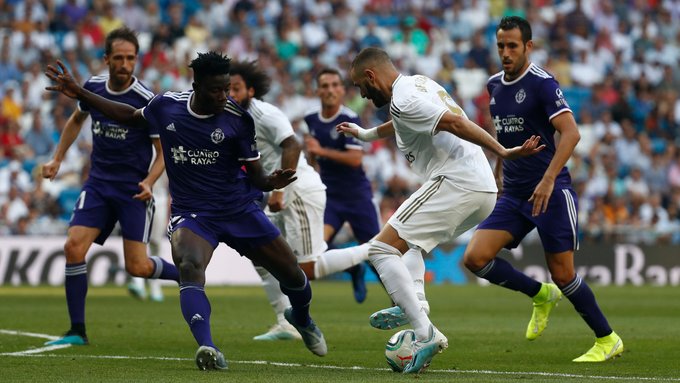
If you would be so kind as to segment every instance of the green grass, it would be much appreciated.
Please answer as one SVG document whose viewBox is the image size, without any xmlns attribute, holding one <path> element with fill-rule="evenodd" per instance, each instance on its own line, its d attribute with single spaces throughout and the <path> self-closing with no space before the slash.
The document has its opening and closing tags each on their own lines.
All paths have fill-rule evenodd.
<svg viewBox="0 0 680 383">
<path fill-rule="evenodd" d="M 496 382 L 519 381 L 544 382 L 627 381 L 680 381 L 680 371 L 676 364 L 680 356 L 680 292 L 677 287 L 594 287 L 595 293 L 612 326 L 623 339 L 626 350 L 621 358 L 600 364 L 577 364 L 570 361 L 593 345 L 593 335 L 565 298 L 554 311 L 548 330 L 534 343 L 524 340 L 524 331 L 531 312 L 530 300 L 520 294 L 496 287 L 462 286 L 428 286 L 428 296 L 432 309 L 431 320 L 449 337 L 450 349 L 435 358 L 429 370 L 418 377 L 399 375 L 388 370 L 383 355 L 385 342 L 394 331 L 379 331 L 368 326 L 368 315 L 390 303 L 379 285 L 369 285 L 369 298 L 361 305 L 354 303 L 349 284 L 341 282 L 318 282 L 314 284 L 313 316 L 325 334 L 330 353 L 321 359 L 307 351 L 301 342 L 255 342 L 250 338 L 265 331 L 273 321 L 273 314 L 260 287 L 207 287 L 211 301 L 213 338 L 231 363 L 227 372 L 199 372 L 194 365 L 193 354 L 197 347 L 181 315 L 176 288 L 165 288 L 166 300 L 162 303 L 139 302 L 129 297 L 123 287 L 90 288 L 87 304 L 87 326 L 91 344 L 33 354 L 7 355 L 41 347 L 45 339 L 0 333 L 0 382 L 289 382 L 384 382 L 389 381 L 456 382 Z M 0 329 L 54 335 L 59 335 L 69 327 L 63 288 L 0 287 Z"/>
</svg>

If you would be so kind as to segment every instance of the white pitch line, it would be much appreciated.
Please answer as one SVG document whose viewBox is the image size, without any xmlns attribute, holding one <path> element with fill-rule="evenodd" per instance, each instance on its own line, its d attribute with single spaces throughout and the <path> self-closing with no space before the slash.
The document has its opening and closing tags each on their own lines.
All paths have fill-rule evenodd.
<svg viewBox="0 0 680 383">
<path fill-rule="evenodd" d="M 53 340 L 60 339 L 58 338 L 60 337 L 46 334 L 18 331 L 12 330 L 0 329 L 0 334 L 14 335 L 21 336 L 35 337 L 49 340 Z"/>
<path fill-rule="evenodd" d="M 434 373 L 455 374 L 470 374 L 493 375 L 520 376 L 524 375 L 583 379 L 615 380 L 622 381 L 637 381 L 680 382 L 680 378 L 666 377 L 640 377 L 618 376 L 603 376 L 531 371 L 533 372 L 498 371 L 488 370 L 463 370 L 441 369 L 428 369 L 426 374 Z M 193 361 L 193 358 L 161 357 L 140 357 L 113 355 L 77 355 L 37 354 L 15 353 L 5 353 L 0 356 L 37 357 L 72 358 L 111 359 L 144 360 L 179 361 Z M 263 365 L 269 365 L 281 367 L 301 367 L 323 369 L 346 370 L 389 371 L 387 368 L 376 368 L 357 366 L 352 366 L 346 367 L 342 366 L 307 364 L 264 361 L 260 360 L 246 361 L 240 361 L 230 360 L 229 363 L 236 364 Z"/>
<path fill-rule="evenodd" d="M 40 353 L 50 351 L 67 348 L 72 346 L 69 344 L 63 344 L 61 345 L 52 345 L 35 349 L 31 349 L 24 351 L 0 354 L 4 356 L 21 356 Z"/>
</svg>

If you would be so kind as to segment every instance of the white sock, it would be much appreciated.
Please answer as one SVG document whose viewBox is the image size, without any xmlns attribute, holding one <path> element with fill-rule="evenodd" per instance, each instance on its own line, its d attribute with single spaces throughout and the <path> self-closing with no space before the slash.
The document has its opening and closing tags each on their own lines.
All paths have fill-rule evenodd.
<svg viewBox="0 0 680 383">
<path fill-rule="evenodd" d="M 314 268 L 315 278 L 319 279 L 328 275 L 345 270 L 362 262 L 368 260 L 369 243 L 365 243 L 361 245 L 344 248 L 329 250 L 319 255 L 315 263 Z"/>
<path fill-rule="evenodd" d="M 369 256 L 370 260 L 375 267 L 387 292 L 395 303 L 400 306 L 408 318 L 415 331 L 417 340 L 426 340 L 429 336 L 429 327 L 431 323 L 415 293 L 413 286 L 412 278 L 406 266 L 401 258 L 401 253 L 395 248 L 389 245 L 373 239 L 369 251 Z"/>
<path fill-rule="evenodd" d="M 262 280 L 262 284 L 266 293 L 268 299 L 276 315 L 277 323 L 282 324 L 288 324 L 283 314 L 285 309 L 291 305 L 288 297 L 282 293 L 278 280 L 263 267 L 255 266 L 255 268 Z"/>
<path fill-rule="evenodd" d="M 425 263 L 420 248 L 410 248 L 402 257 L 403 261 L 410 273 L 412 278 L 416 295 L 428 315 L 430 311 L 429 304 L 426 299 L 424 283 L 425 269 Z"/>
<path fill-rule="evenodd" d="M 162 300 L 163 298 L 163 294 L 161 284 L 161 280 L 159 279 L 148 279 L 147 281 L 149 288 L 149 294 L 152 298 Z"/>
<path fill-rule="evenodd" d="M 146 290 L 145 278 L 139 277 L 131 277 L 130 284 L 135 286 L 140 292 L 141 296 L 142 299 L 146 298 L 147 293 Z"/>
</svg>

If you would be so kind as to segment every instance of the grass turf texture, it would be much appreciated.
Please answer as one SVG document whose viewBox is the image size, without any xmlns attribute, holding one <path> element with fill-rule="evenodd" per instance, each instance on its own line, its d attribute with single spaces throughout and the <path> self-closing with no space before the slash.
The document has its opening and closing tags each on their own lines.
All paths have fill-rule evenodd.
<svg viewBox="0 0 680 383">
<path fill-rule="evenodd" d="M 165 287 L 166 300 L 162 303 L 140 302 L 128 296 L 125 287 L 90 288 L 86 306 L 89 346 L 76 346 L 32 354 L 8 355 L 42 347 L 45 339 L 11 334 L 6 330 L 59 336 L 69 327 L 63 287 L 0 287 L 0 382 L 297 382 L 363 382 L 412 381 L 414 377 L 392 373 L 384 360 L 384 344 L 395 331 L 379 331 L 368 326 L 368 315 L 390 303 L 380 286 L 370 283 L 368 298 L 363 304 L 355 304 L 348 282 L 314 282 L 313 316 L 325 334 L 329 347 L 328 355 L 322 358 L 312 355 L 300 341 L 256 342 L 251 337 L 266 331 L 275 319 L 261 287 L 206 287 L 211 300 L 213 337 L 230 363 L 228 371 L 198 372 L 192 357 L 197 347 L 181 315 L 176 288 Z M 434 359 L 430 369 L 418 377 L 419 381 L 499 382 L 680 381 L 677 365 L 680 354 L 680 290 L 676 287 L 592 287 L 613 328 L 623 339 L 626 350 L 620 359 L 596 364 L 577 364 L 570 361 L 592 347 L 595 338 L 566 298 L 552 313 L 548 328 L 540 338 L 530 343 L 523 338 L 531 312 L 531 301 L 522 295 L 497 287 L 441 285 L 427 288 L 434 323 L 449 338 L 450 348 Z"/>
</svg>

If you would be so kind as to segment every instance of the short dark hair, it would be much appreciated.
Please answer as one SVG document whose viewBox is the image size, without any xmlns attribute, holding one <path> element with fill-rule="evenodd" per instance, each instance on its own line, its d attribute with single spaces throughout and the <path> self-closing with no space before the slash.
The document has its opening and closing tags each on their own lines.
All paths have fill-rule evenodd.
<svg viewBox="0 0 680 383">
<path fill-rule="evenodd" d="M 112 45 L 115 40 L 122 40 L 127 41 L 131 43 L 135 46 L 135 53 L 139 53 L 139 44 L 136 32 L 129 28 L 125 27 L 121 27 L 111 31 L 106 37 L 105 44 L 105 54 L 109 56 L 112 52 Z"/>
<path fill-rule="evenodd" d="M 344 82 L 343 77 L 341 73 L 338 69 L 329 67 L 324 67 L 326 68 L 323 68 L 317 73 L 315 78 L 318 86 L 319 80 L 320 79 L 322 75 L 329 74 L 337 75 L 344 84 Z"/>
<path fill-rule="evenodd" d="M 231 59 L 227 55 L 223 55 L 214 51 L 210 51 L 206 53 L 198 53 L 198 57 L 191 61 L 189 67 L 193 69 L 194 82 L 201 83 L 205 77 L 219 75 L 229 74 L 230 70 Z"/>
<path fill-rule="evenodd" d="M 532 32 L 531 27 L 528 21 L 518 16 L 507 16 L 502 18 L 496 30 L 497 33 L 500 29 L 506 31 L 516 28 L 520 30 L 524 44 L 533 39 L 532 38 Z"/>
<path fill-rule="evenodd" d="M 379 48 L 373 47 L 368 47 L 363 49 L 356 55 L 351 64 L 350 67 L 353 71 L 358 67 L 360 71 L 365 68 L 372 67 L 382 64 L 387 63 L 392 63 L 390 58 L 386 51 Z"/>
<path fill-rule="evenodd" d="M 253 61 L 249 62 L 245 61 L 235 61 L 231 63 L 229 73 L 231 75 L 240 75 L 248 88 L 252 87 L 254 90 L 254 96 L 256 99 L 260 99 L 269 92 L 271 85 L 271 79 L 264 70 L 257 66 L 257 61 Z"/>
</svg>

